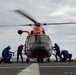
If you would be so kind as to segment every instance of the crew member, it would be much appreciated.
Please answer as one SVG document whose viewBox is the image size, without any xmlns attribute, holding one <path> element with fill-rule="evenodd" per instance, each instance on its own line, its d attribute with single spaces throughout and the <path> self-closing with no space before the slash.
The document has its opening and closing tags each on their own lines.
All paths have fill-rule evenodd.
<svg viewBox="0 0 76 75">
<path fill-rule="evenodd" d="M 12 54 L 13 52 L 8 51 L 12 48 L 9 46 L 5 48 L 2 52 L 2 60 L 0 60 L 6 63 L 11 63 L 10 60 L 12 56 Z"/>
<path fill-rule="evenodd" d="M 21 46 L 18 46 L 17 53 L 17 63 L 19 59 L 19 54 L 21 57 L 22 63 L 23 61 L 22 51 L 23 49 L 23 45 L 19 45 Z"/>
<path fill-rule="evenodd" d="M 57 43 L 55 43 L 53 48 L 56 52 L 55 58 L 56 56 L 56 63 L 58 60 L 57 55 L 60 59 L 61 62 L 62 56 L 61 58 L 60 48 Z"/>
<path fill-rule="evenodd" d="M 63 55 L 63 57 L 64 61 L 63 59 L 64 62 L 68 60 L 67 59 L 70 59 L 68 61 L 70 62 L 72 57 L 72 54 L 69 53 L 68 50 L 62 50 L 61 55 Z"/>
</svg>

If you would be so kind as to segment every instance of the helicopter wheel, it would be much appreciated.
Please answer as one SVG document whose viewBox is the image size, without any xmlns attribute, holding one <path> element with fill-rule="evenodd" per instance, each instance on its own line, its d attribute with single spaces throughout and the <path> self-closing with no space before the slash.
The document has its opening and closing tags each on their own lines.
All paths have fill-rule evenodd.
<svg viewBox="0 0 76 75">
<path fill-rule="evenodd" d="M 39 58 L 37 58 L 37 63 L 39 63 Z"/>
<path fill-rule="evenodd" d="M 42 64 L 43 62 L 43 58 L 37 58 L 37 63 L 41 62 Z"/>
<path fill-rule="evenodd" d="M 28 58 L 26 58 L 26 62 L 28 63 L 30 59 Z"/>
<path fill-rule="evenodd" d="M 41 63 L 43 63 L 43 58 L 39 58 L 41 59 Z"/>
<path fill-rule="evenodd" d="M 50 58 L 47 58 L 47 61 L 50 62 Z"/>
</svg>

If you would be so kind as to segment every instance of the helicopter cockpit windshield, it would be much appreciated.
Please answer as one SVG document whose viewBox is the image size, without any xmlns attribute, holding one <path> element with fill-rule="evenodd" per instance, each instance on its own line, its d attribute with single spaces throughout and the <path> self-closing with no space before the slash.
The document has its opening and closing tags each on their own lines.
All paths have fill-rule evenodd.
<svg viewBox="0 0 76 75">
<path fill-rule="evenodd" d="M 49 50 L 53 49 L 52 48 L 52 44 L 50 38 L 46 35 L 33 35 L 29 38 L 28 42 L 28 46 L 30 47 L 28 47 L 30 51 L 30 48 L 33 48 L 39 46 L 43 46 L 47 48 Z"/>
<path fill-rule="evenodd" d="M 33 43 L 37 44 L 46 43 L 51 44 L 51 42 L 48 36 L 46 35 L 32 35 L 29 39 L 29 44 L 33 44 Z"/>
</svg>

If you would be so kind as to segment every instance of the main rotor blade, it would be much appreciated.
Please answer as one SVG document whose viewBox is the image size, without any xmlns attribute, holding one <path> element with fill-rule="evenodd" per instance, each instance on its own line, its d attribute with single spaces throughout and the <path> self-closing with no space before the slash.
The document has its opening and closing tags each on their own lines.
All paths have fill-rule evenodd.
<svg viewBox="0 0 76 75">
<path fill-rule="evenodd" d="M 20 26 L 35 26 L 35 24 L 22 24 L 20 25 L 0 25 L 0 27 L 6 27 L 17 26 L 17 27 Z"/>
<path fill-rule="evenodd" d="M 23 12 L 24 11 L 18 10 L 13 10 L 16 12 L 26 17 L 36 24 L 38 22 L 35 20 L 31 17 Z"/>
<path fill-rule="evenodd" d="M 64 25 L 69 24 L 67 25 L 72 24 L 76 24 L 76 22 L 67 22 L 65 23 L 40 23 L 40 25 Z M 0 25 L 0 27 L 5 27 L 18 26 L 35 26 L 35 24 L 22 24 L 20 25 Z"/>
<path fill-rule="evenodd" d="M 61 25 L 72 24 L 76 24 L 76 22 L 67 22 L 65 23 L 42 23 L 42 25 Z"/>
</svg>

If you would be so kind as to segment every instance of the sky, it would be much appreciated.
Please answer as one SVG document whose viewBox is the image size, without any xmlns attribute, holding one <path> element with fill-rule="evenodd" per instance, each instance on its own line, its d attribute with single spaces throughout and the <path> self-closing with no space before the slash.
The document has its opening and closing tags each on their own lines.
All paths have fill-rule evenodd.
<svg viewBox="0 0 76 75">
<path fill-rule="evenodd" d="M 57 23 L 66 22 L 76 22 L 76 0 L 0 0 L 0 25 L 19 25 L 32 23 L 33 25 L 33 22 L 32 22 L 28 19 L 20 15 L 13 11 L 14 10 L 22 10 L 27 13 L 37 21 L 41 23 L 55 23 L 59 22 Z M 41 26 L 45 29 L 47 35 L 49 35 L 52 42 L 52 45 L 54 45 L 54 43 L 58 43 L 58 46 L 59 44 L 61 50 L 63 50 L 64 49 L 70 51 L 68 52 L 73 54 L 73 55 L 72 59 L 73 57 L 75 60 L 76 56 L 76 24 L 72 24 L 68 25 L 58 25 L 58 26 L 53 25 L 47 26 L 49 25 L 45 26 Z M 23 32 L 22 36 L 19 36 L 17 33 L 17 31 L 21 29 L 22 30 L 30 30 L 28 31 L 32 30 L 33 27 L 25 26 L 26 27 L 21 26 L 15 27 L 0 27 L 0 56 L 1 54 L 3 49 L 9 45 L 11 46 L 11 51 L 16 51 L 18 46 L 25 43 L 25 40 L 27 35 L 26 33 L 24 34 Z"/>
</svg>

